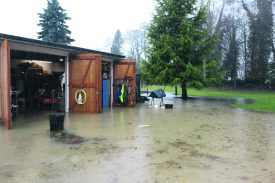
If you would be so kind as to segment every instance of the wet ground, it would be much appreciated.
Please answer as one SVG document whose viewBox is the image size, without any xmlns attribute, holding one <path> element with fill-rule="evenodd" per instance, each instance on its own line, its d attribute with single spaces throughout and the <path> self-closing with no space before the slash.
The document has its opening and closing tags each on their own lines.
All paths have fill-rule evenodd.
<svg viewBox="0 0 275 183">
<path fill-rule="evenodd" d="M 106 110 L 100 115 L 72 114 L 66 116 L 65 123 L 66 132 L 82 139 L 79 143 L 68 143 L 49 133 L 48 114 L 42 114 L 24 118 L 16 121 L 13 130 L 9 131 L 0 126 L 0 183 L 73 183 L 84 182 L 107 183 L 186 183 L 237 183 L 241 182 L 248 183 L 275 183 L 275 114 L 261 113 L 228 107 L 228 103 L 237 102 L 230 100 L 196 99 L 185 101 L 173 98 L 166 98 L 164 103 L 174 103 L 174 109 L 163 109 L 155 107 L 148 107 L 148 103 L 140 104 L 134 108 L 115 108 Z"/>
</svg>

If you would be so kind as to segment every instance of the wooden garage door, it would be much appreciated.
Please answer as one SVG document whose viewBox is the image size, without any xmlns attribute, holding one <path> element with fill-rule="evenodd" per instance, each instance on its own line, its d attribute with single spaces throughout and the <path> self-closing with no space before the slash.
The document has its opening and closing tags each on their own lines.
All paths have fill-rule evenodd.
<svg viewBox="0 0 275 183">
<path fill-rule="evenodd" d="M 8 129 L 11 129 L 12 126 L 11 121 L 11 106 L 10 87 L 10 51 L 9 44 L 7 40 L 5 40 L 0 43 L 1 48 L 0 53 L 0 119 L 3 125 L 4 123 Z"/>
<path fill-rule="evenodd" d="M 125 84 L 128 79 L 129 82 L 129 87 L 131 88 L 131 92 L 129 96 L 128 97 L 128 102 L 127 106 L 135 106 L 136 102 L 136 79 L 135 62 L 132 60 L 124 60 L 114 64 L 114 82 L 116 85 L 117 81 L 121 82 L 122 80 Z M 114 94 L 112 95 L 116 96 L 117 94 L 117 90 L 118 89 L 114 88 Z M 115 96 L 113 102 L 115 106 L 117 106 Z"/>
<path fill-rule="evenodd" d="M 102 63 L 101 54 L 79 54 L 81 55 L 71 56 L 70 63 L 70 77 L 69 75 L 70 81 L 69 85 L 70 91 L 70 107 L 69 105 L 70 112 L 96 113 L 102 112 L 102 69 L 101 71 Z M 86 102 L 83 104 L 78 104 L 75 99 L 75 95 L 78 90 L 84 90 L 86 94 Z"/>
</svg>

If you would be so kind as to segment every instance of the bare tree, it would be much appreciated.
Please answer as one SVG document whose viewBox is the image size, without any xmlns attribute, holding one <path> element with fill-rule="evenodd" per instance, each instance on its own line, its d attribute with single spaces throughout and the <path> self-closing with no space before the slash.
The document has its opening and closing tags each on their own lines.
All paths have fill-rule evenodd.
<svg viewBox="0 0 275 183">
<path fill-rule="evenodd" d="M 220 31 L 222 23 L 222 18 L 224 14 L 225 4 L 226 6 L 226 0 L 223 0 L 222 2 L 220 11 L 213 5 L 216 3 L 212 1 L 214 0 L 208 0 L 207 4 L 209 13 L 209 18 L 208 27 L 210 32 L 214 35 L 218 33 Z"/>
<path fill-rule="evenodd" d="M 146 54 L 148 48 L 147 33 L 147 25 L 143 25 L 140 29 L 136 29 L 128 32 L 126 38 L 126 49 L 129 57 L 135 60 L 137 64 L 136 63 L 138 73 L 139 73 L 142 61 L 147 59 Z"/>
<path fill-rule="evenodd" d="M 243 36 L 243 72 L 244 80 L 248 79 L 247 78 L 248 63 L 247 59 L 248 60 L 247 41 L 248 34 L 247 33 L 247 26 L 245 22 L 243 24 L 243 28 L 242 32 Z"/>
<path fill-rule="evenodd" d="M 222 40 L 223 48 L 224 55 L 222 68 L 227 71 L 228 78 L 229 76 L 233 82 L 233 86 L 235 89 L 237 85 L 236 82 L 238 78 L 238 72 L 240 64 L 239 60 L 240 50 L 240 42 L 241 44 L 240 35 L 240 25 L 239 20 L 234 16 L 234 13 L 224 18 L 224 24 L 223 28 L 224 36 Z"/>
<path fill-rule="evenodd" d="M 206 6 L 208 10 L 208 20 L 207 24 L 208 30 L 211 34 L 216 36 L 220 39 L 217 40 L 221 40 L 222 35 L 220 29 L 221 29 L 222 19 L 224 12 L 225 4 L 225 0 L 222 1 L 220 12 L 215 6 L 215 2 L 212 1 L 214 0 L 207 0 L 206 2 Z M 220 45 L 221 45 L 220 41 L 219 41 L 213 46 L 215 47 L 214 52 L 215 53 L 211 56 L 214 57 L 216 57 L 218 60 L 221 57 L 219 53 L 220 53 L 221 49 Z M 205 83 L 206 79 L 206 68 L 207 60 L 206 58 L 203 62 L 203 80 Z M 204 2 L 203 0 L 202 3 Z"/>
</svg>

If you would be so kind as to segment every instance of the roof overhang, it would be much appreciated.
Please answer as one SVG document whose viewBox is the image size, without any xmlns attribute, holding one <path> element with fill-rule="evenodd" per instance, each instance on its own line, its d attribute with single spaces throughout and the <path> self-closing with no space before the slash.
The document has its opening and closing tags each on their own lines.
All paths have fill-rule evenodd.
<svg viewBox="0 0 275 183">
<path fill-rule="evenodd" d="M 89 49 L 71 46 L 53 43 L 51 43 L 39 40 L 32 39 L 21 37 L 11 35 L 3 34 L 0 33 L 0 41 L 6 39 L 9 41 L 11 50 L 30 52 L 37 53 L 53 55 L 62 56 L 66 56 L 84 53 L 94 53 L 101 54 L 103 60 L 108 62 L 113 61 L 117 62 L 125 58 L 125 56 L 108 53 Z"/>
</svg>

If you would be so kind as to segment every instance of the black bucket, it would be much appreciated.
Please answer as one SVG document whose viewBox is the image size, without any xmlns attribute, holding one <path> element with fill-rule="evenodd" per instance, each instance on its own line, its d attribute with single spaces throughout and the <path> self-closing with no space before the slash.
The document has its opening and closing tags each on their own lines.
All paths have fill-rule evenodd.
<svg viewBox="0 0 275 183">
<path fill-rule="evenodd" d="M 50 130 L 50 131 L 54 132 L 59 131 L 63 131 L 64 129 L 64 118 L 65 114 L 63 113 L 54 113 L 50 115 L 49 114 Z"/>
<path fill-rule="evenodd" d="M 168 109 L 172 109 L 173 108 L 173 104 L 165 104 L 165 108 Z"/>
<path fill-rule="evenodd" d="M 57 112 L 65 112 L 65 98 L 63 97 L 58 97 L 57 100 Z"/>
</svg>

